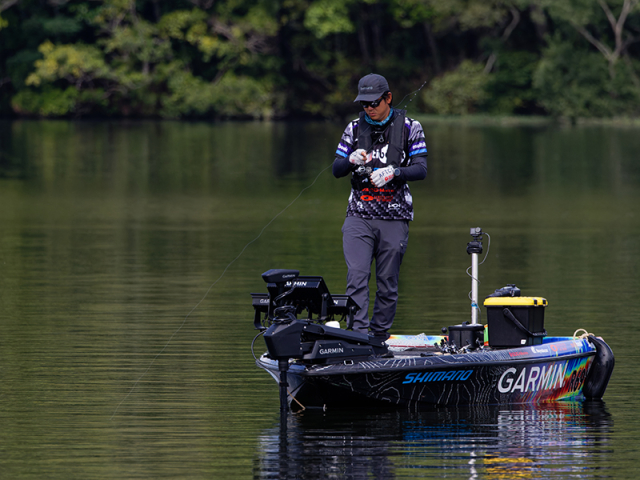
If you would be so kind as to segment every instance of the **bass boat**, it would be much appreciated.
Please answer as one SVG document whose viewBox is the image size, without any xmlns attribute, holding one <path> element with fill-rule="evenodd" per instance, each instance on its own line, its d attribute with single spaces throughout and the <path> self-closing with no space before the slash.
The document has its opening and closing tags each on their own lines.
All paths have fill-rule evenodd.
<svg viewBox="0 0 640 480">
<path fill-rule="evenodd" d="M 266 371 L 279 383 L 281 411 L 315 408 L 342 408 L 387 407 L 417 410 L 423 407 L 446 405 L 536 403 L 563 400 L 602 399 L 615 364 L 613 353 L 604 340 L 586 332 L 569 337 L 548 336 L 544 327 L 545 298 L 522 296 L 519 288 L 512 284 L 497 290 L 485 299 L 487 325 L 479 324 L 478 289 L 478 257 L 482 252 L 483 231 L 479 228 L 472 228 L 467 250 L 471 257 L 471 320 L 443 328 L 442 335 L 392 335 L 386 339 L 352 331 L 353 316 L 360 307 L 347 295 L 331 294 L 321 276 L 301 276 L 297 270 L 273 269 L 262 274 L 269 293 L 252 293 L 255 329 L 261 330 L 254 340 L 263 335 L 267 350 L 255 363 Z"/>
</svg>

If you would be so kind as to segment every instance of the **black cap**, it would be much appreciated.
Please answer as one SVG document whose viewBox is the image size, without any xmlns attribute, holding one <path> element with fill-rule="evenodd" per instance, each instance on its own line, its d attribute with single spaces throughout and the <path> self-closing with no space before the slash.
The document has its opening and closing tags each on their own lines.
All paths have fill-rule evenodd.
<svg viewBox="0 0 640 480">
<path fill-rule="evenodd" d="M 358 95 L 353 102 L 364 101 L 371 102 L 376 100 L 382 96 L 385 93 L 389 91 L 388 83 L 384 77 L 380 75 L 371 73 L 361 78 L 358 85 Z"/>
</svg>

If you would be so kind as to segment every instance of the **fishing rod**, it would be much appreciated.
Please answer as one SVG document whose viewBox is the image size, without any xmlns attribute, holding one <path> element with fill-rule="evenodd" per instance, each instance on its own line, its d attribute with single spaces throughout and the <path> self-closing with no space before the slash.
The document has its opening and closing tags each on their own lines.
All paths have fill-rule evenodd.
<svg viewBox="0 0 640 480">
<path fill-rule="evenodd" d="M 417 95 L 424 87 L 428 83 L 428 79 L 423 82 L 423 83 L 418 89 L 413 92 L 411 92 L 403 97 L 402 101 L 399 103 L 399 107 L 397 108 L 401 108 L 402 104 L 407 98 L 407 97 L 411 96 L 411 98 L 407 101 L 407 105 L 413 101 L 413 100 Z M 408 109 L 408 105 L 407 107 L 404 109 Z"/>
<path fill-rule="evenodd" d="M 184 318 L 180 326 L 176 329 L 162 348 L 151 361 L 147 368 L 136 381 L 127 394 L 118 405 L 109 420 L 112 420 L 120 407 L 136 388 L 139 383 L 148 372 L 159 356 L 161 356 L 177 333 L 182 329 L 191 315 L 207 297 L 213 288 L 224 276 L 230 267 L 241 257 L 248 247 L 259 239 L 267 228 L 281 215 L 299 199 L 305 191 L 312 187 L 317 181 L 321 174 L 331 167 L 332 163 L 319 172 L 314 179 L 308 186 L 304 187 L 294 199 L 270 220 L 261 230 L 255 238 L 247 243 L 236 257 L 228 264 L 220 275 L 209 287 L 201 299 Z"/>
<path fill-rule="evenodd" d="M 249 246 L 258 240 L 269 226 L 301 197 L 303 193 L 315 184 L 320 176 L 327 170 L 332 167 L 333 162 L 320 171 L 309 185 L 303 188 L 295 198 L 269 221 L 261 230 L 255 238 L 247 243 L 236 257 L 226 266 L 221 274 L 209 287 L 201 299 L 187 314 L 178 328 L 173 333 L 162 348 L 151 361 L 147 368 L 136 381 L 129 391 L 117 406 L 110 418 L 111 421 L 115 416 L 120 407 L 133 392 L 139 383 L 166 349 L 174 338 L 184 326 L 191 315 L 201 304 L 207 297 L 213 288 L 224 276 L 228 270 L 243 254 Z M 426 84 L 427 80 L 416 90 L 406 95 L 400 103 L 401 104 L 411 95 L 407 103 L 408 105 Z"/>
<path fill-rule="evenodd" d="M 405 95 L 398 105 L 397 109 L 402 109 L 404 101 L 406 100 L 405 112 L 408 108 L 408 105 L 428 83 L 428 79 L 426 79 L 419 88 Z M 374 171 L 371 167 L 360 164 L 354 171 L 357 175 L 364 176 L 368 176 Z M 365 154 L 367 158 L 372 153 L 375 146 L 376 146 L 376 142 L 372 142 L 369 148 L 365 149 Z M 364 126 L 366 130 L 363 129 L 363 134 L 372 133 L 372 124 L 365 122 Z M 397 146 L 389 144 L 389 146 L 392 146 L 398 150 Z M 358 121 L 358 128 L 361 128 L 359 124 L 361 123 Z M 382 139 L 377 142 L 383 141 Z M 366 164 L 370 160 L 367 160 Z"/>
</svg>

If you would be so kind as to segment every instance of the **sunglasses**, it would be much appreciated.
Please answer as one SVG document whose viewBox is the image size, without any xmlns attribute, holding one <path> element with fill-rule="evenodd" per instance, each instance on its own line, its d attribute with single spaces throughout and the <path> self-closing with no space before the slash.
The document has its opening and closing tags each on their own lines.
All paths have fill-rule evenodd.
<svg viewBox="0 0 640 480">
<path fill-rule="evenodd" d="M 363 108 L 367 108 L 369 107 L 373 108 L 377 108 L 380 104 L 386 97 L 386 94 L 376 100 L 371 102 L 364 101 L 360 101 L 360 103 Z"/>
</svg>

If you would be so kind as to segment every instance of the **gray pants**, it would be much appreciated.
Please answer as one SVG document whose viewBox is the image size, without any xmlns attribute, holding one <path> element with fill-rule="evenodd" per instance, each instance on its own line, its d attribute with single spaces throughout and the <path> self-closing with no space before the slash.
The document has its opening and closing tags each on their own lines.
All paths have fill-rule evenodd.
<svg viewBox="0 0 640 480">
<path fill-rule="evenodd" d="M 348 269 L 346 293 L 361 307 L 355 316 L 353 330 L 366 333 L 369 327 L 373 333 L 386 332 L 391 326 L 395 317 L 398 295 L 398 283 L 400 266 L 408 243 L 409 226 L 407 221 L 368 220 L 357 217 L 347 216 L 342 229 L 344 255 Z M 377 289 L 371 325 L 368 316 L 369 298 L 369 289 L 368 285 L 371 274 L 371 266 L 374 259 L 376 263 L 376 277 Z"/>
</svg>

